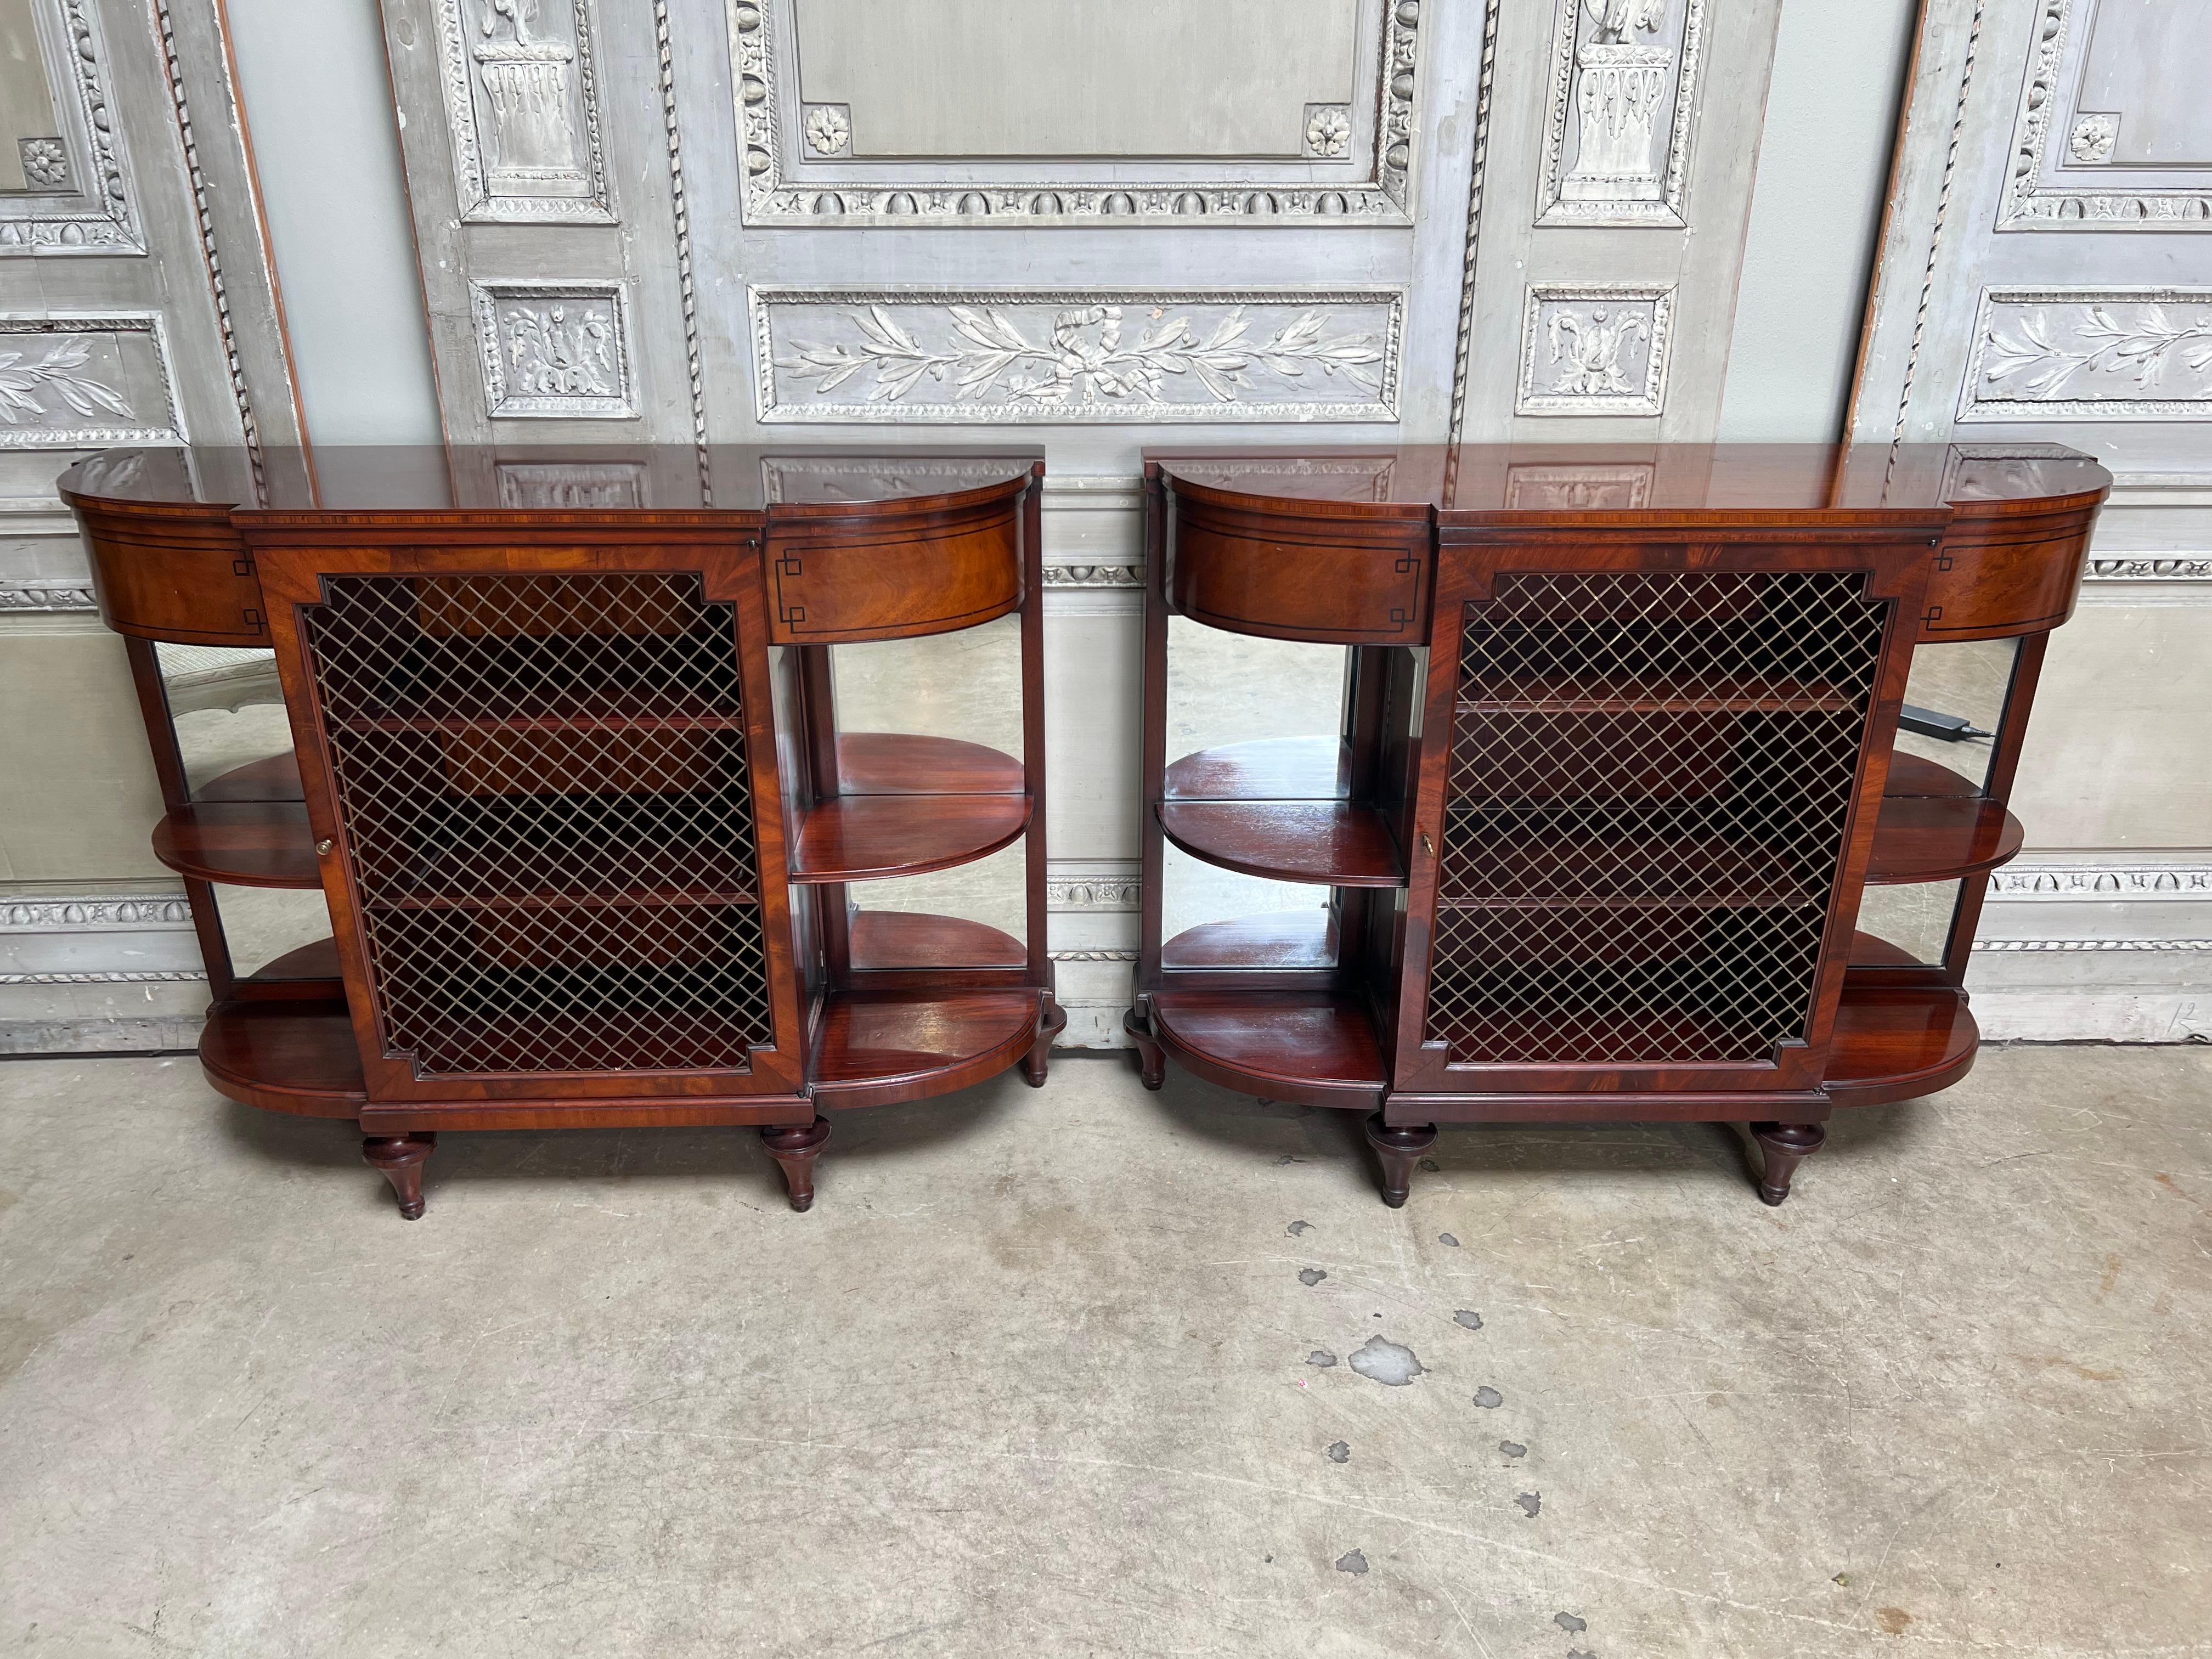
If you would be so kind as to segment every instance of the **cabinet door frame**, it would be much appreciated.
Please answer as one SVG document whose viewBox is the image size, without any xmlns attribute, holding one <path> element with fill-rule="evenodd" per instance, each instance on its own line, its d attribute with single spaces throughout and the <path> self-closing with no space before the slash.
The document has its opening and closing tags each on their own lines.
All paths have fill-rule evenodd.
<svg viewBox="0 0 2212 1659">
<path fill-rule="evenodd" d="M 1759 528 L 1686 516 L 1675 522 L 1616 528 L 1446 529 L 1442 532 L 1409 889 L 1393 1074 L 1395 1095 L 1566 1097 L 1580 1092 L 1599 1097 L 1589 1116 L 1605 1117 L 1610 1101 L 1626 1094 L 1685 1097 L 1670 1115 L 1727 1116 L 1695 1097 L 1746 1102 L 1759 1095 L 1798 1096 L 1795 1109 L 1812 1110 L 1820 1085 L 1929 571 L 1948 513 L 1860 515 L 1874 523 L 1818 528 Z M 1808 1030 L 1802 1042 L 1778 1045 L 1774 1061 L 1651 1065 L 1602 1064 L 1451 1065 L 1446 1045 L 1425 1038 L 1449 775 L 1452 756 L 1466 606 L 1489 599 L 1498 575 L 1512 572 L 1864 571 L 1867 598 L 1887 605 L 1882 646 L 1861 741 L 1861 758 L 1823 936 Z M 1514 1115 L 1501 1099 L 1498 1117 Z"/>
<path fill-rule="evenodd" d="M 785 822 L 757 530 L 737 525 L 713 532 L 640 522 L 572 522 L 528 538 L 510 524 L 455 529 L 448 520 L 370 519 L 358 528 L 270 527 L 274 515 L 240 515 L 258 568 L 315 837 L 334 843 L 322 872 L 370 1103 L 469 1109 L 488 1103 L 546 1102 L 577 1105 L 627 1100 L 682 1104 L 757 1096 L 790 1097 L 805 1090 L 810 1015 L 799 986 L 786 867 Z M 325 576 L 496 576 L 626 574 L 699 574 L 706 602 L 733 605 L 743 690 L 769 997 L 776 1042 L 750 1051 L 749 1069 L 516 1073 L 418 1076 L 409 1060 L 386 1054 L 348 838 L 337 805 L 333 763 L 304 635 L 304 610 L 322 601 Z M 762 1109 L 762 1121 L 788 1120 L 787 1107 Z"/>
</svg>

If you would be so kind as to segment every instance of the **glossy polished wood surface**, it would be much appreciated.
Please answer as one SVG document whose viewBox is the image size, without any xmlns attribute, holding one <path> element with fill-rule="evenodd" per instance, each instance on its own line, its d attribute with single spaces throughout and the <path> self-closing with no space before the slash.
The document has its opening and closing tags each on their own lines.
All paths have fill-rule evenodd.
<svg viewBox="0 0 2212 1659">
<path fill-rule="evenodd" d="M 264 470 L 241 450 L 110 452 L 73 467 L 61 486 L 84 527 L 110 623 L 140 638 L 275 647 L 289 690 L 298 746 L 188 789 L 151 645 L 130 646 L 167 811 L 156 848 L 185 878 L 218 999 L 203 1045 L 210 1080 L 234 1097 L 276 1110 L 357 1117 L 406 1215 L 420 1212 L 422 1167 L 440 1128 L 759 1124 L 805 1208 L 826 1128 L 815 1107 L 880 1104 L 956 1089 L 1014 1065 L 1042 1084 L 1051 1036 L 1063 1026 L 1045 945 L 1039 454 L 913 446 L 886 451 L 714 448 L 331 449 Z M 899 732 L 837 732 L 828 647 L 969 627 L 1019 612 L 1024 754 Z M 1031 941 L 959 918 L 848 911 L 844 883 L 943 868 L 1024 837 Z M 216 967 L 222 940 L 210 884 L 327 889 L 337 933 L 241 979 Z M 388 1050 L 374 991 L 410 947 L 451 985 L 436 1057 Z M 509 979 L 604 975 L 614 1039 L 580 1072 L 524 984 L 508 1006 Z M 307 637 L 310 611 L 330 624 L 338 583 L 381 577 L 413 585 L 398 610 L 364 597 L 343 695 Z M 699 973 L 764 981 L 761 1008 L 666 1003 Z M 692 824 L 693 842 L 591 838 L 638 822 Z M 782 642 L 799 670 L 789 702 L 775 694 L 768 647 Z M 546 827 L 575 842 L 556 869 L 534 858 Z M 470 862 L 477 848 L 513 852 L 513 869 Z M 491 1072 L 453 1056 L 506 1055 Z M 696 651 L 652 643 L 691 635 Z"/>
<path fill-rule="evenodd" d="M 2046 633 L 2070 614 L 2108 473 L 2092 459 L 2042 445 L 1516 447 L 1148 452 L 1145 900 L 1132 1034 L 1148 1087 L 1170 1056 L 1212 1082 L 1273 1097 L 1352 1105 L 1378 1091 L 1386 1201 L 1402 1200 L 1413 1143 L 1439 1121 L 1757 1118 L 1763 1199 L 1780 1202 L 1832 1106 L 1903 1098 L 1954 1082 L 1972 1063 L 1975 1036 L 1960 986 L 1986 873 L 2018 853 L 2024 830 L 2006 805 Z M 1248 742 L 1172 757 L 1167 623 L 1176 616 L 1224 629 L 1354 647 L 1341 734 Z M 1893 749 L 1894 721 L 1916 646 L 2025 635 L 1984 784 Z M 1210 921 L 1164 939 L 1156 892 L 1169 845 L 1226 869 L 1331 885 L 1328 910 Z M 1818 653 L 1869 649 L 1843 611 L 1694 615 L 1682 606 L 1719 603 L 1726 572 L 1856 576 L 1857 602 L 1889 603 L 1869 683 L 1832 680 Z M 1930 964 L 1847 926 L 1864 884 L 1960 884 L 1945 961 Z M 1812 984 L 1802 1036 L 1767 1038 L 1747 1013 L 1758 975 L 1785 971 Z M 1400 644 L 1429 647 L 1426 692 L 1408 690 Z M 1461 679 L 1457 657 L 1481 616 L 1486 622 L 1480 672 Z M 1832 776 L 1845 733 L 1856 733 L 1851 787 L 1840 796 Z M 1796 789 L 1820 792 L 1816 818 L 1791 805 Z M 1842 814 L 1840 846 L 1808 829 Z"/>
</svg>

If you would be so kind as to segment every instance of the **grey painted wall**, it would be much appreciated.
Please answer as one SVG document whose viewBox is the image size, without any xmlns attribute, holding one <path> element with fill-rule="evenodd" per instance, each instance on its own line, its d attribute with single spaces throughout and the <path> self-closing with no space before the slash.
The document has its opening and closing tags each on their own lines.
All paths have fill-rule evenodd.
<svg viewBox="0 0 2212 1659">
<path fill-rule="evenodd" d="M 1785 0 L 1768 103 L 1719 436 L 1743 441 L 1827 441 L 1841 434 L 1879 233 L 1898 114 L 1904 92 L 1917 0 L 1856 0 L 1845 11 L 1810 0 Z"/>
<path fill-rule="evenodd" d="M 440 434 L 430 359 L 377 0 L 226 0 L 237 65 L 310 439 L 322 444 L 435 442 Z"/>
<path fill-rule="evenodd" d="M 438 435 L 436 406 L 376 0 L 227 0 L 310 433 L 320 443 L 425 441 Z M 1915 0 L 1856 0 L 1842 30 L 1834 7 L 1814 0 L 1786 0 L 1759 164 L 1721 434 L 1738 440 L 1823 441 L 1837 436 L 1854 362 L 1905 68 Z"/>
</svg>

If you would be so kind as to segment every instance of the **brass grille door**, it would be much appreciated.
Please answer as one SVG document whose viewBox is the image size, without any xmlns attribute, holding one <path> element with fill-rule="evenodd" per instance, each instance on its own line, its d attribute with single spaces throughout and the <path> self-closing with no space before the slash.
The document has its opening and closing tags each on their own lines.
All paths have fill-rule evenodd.
<svg viewBox="0 0 2212 1659">
<path fill-rule="evenodd" d="M 1891 606 L 1868 598 L 1866 572 L 1828 570 L 1583 571 L 1500 573 L 1486 599 L 1463 607 L 1422 1040 L 1456 1069 L 1772 1067 L 1783 1047 L 1806 1041 L 1816 1007 L 1824 939 L 1838 882 Z"/>
<path fill-rule="evenodd" d="M 313 679 L 381 1052 L 422 1079 L 548 1074 L 746 1071 L 752 1049 L 775 1042 L 743 669 L 733 605 L 708 603 L 697 573 L 325 575 L 320 602 L 301 608 L 302 647 Z"/>
</svg>

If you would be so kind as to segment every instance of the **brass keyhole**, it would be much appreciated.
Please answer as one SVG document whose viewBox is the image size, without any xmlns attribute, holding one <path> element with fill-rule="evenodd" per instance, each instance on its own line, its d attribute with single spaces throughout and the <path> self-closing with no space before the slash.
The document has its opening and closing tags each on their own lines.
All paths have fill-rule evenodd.
<svg viewBox="0 0 2212 1659">
<path fill-rule="evenodd" d="M 1425 829 L 1419 832 L 1419 841 L 1423 852 L 1431 858 L 1435 858 L 1435 848 L 1431 836 Z"/>
</svg>

